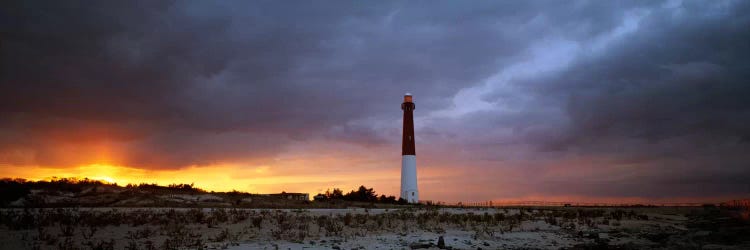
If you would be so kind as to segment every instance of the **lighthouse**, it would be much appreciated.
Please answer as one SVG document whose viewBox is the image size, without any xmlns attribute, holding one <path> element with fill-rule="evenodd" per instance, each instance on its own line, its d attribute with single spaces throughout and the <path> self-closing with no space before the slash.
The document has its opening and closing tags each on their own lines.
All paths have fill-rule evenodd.
<svg viewBox="0 0 750 250">
<path fill-rule="evenodd" d="M 415 108 L 415 105 L 412 100 L 412 94 L 406 93 L 404 97 L 404 101 L 401 105 L 401 109 L 403 110 L 403 126 L 402 149 L 401 189 L 400 192 L 401 197 L 410 203 L 418 203 L 419 199 L 419 194 L 417 184 L 416 159 L 415 152 L 414 124 L 413 119 L 413 112 Z"/>
</svg>

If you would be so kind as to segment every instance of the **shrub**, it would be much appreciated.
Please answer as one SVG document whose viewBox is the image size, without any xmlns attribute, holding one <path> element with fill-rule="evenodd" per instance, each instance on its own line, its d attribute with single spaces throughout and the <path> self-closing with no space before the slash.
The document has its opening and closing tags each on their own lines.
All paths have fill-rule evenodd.
<svg viewBox="0 0 750 250">
<path fill-rule="evenodd" d="M 263 216 L 256 216 L 252 218 L 252 223 L 255 228 L 260 228 L 262 224 L 263 220 Z"/>
</svg>

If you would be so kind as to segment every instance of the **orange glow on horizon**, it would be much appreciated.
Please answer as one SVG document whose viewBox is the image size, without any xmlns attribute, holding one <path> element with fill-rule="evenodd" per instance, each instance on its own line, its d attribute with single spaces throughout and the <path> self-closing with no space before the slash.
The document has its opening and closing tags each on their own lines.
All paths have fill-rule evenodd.
<svg viewBox="0 0 750 250">
<path fill-rule="evenodd" d="M 621 204 L 628 205 L 641 204 L 645 205 L 652 204 L 668 204 L 672 203 L 679 204 L 685 204 L 692 203 L 696 204 L 705 203 L 716 203 L 734 199 L 732 196 L 707 198 L 705 197 L 679 197 L 657 198 L 652 198 L 632 196 L 628 197 L 591 197 L 576 195 L 562 195 L 552 196 L 551 195 L 539 195 L 531 195 L 513 198 L 498 198 L 490 200 L 496 205 L 506 204 L 510 204 L 528 202 L 557 203 L 569 203 L 573 204 L 577 203 L 588 204 Z"/>
<path fill-rule="evenodd" d="M 365 175 L 355 175 L 345 172 L 320 171 L 310 172 L 302 172 L 298 169 L 280 168 L 266 165 L 256 166 L 243 166 L 230 164 L 210 166 L 194 166 L 176 169 L 152 170 L 102 164 L 92 164 L 75 167 L 63 168 L 41 167 L 14 167 L 2 166 L 3 178 L 23 178 L 29 180 L 49 180 L 53 178 L 85 178 L 113 183 L 123 186 L 128 184 L 153 183 L 161 185 L 192 183 L 197 187 L 209 191 L 230 191 L 235 190 L 253 193 L 301 192 L 308 193 L 312 196 L 327 189 L 340 188 L 346 192 L 362 185 L 375 188 L 379 194 L 396 195 L 398 190 L 389 190 L 385 186 L 390 183 L 398 185 L 399 181 L 399 173 L 397 169 L 370 171 Z"/>
<path fill-rule="evenodd" d="M 85 178 L 113 183 L 123 186 L 128 184 L 153 183 L 164 186 L 171 184 L 193 184 L 197 187 L 209 191 L 230 191 L 234 190 L 253 193 L 265 193 L 296 192 L 309 193 L 311 197 L 328 189 L 339 188 L 346 192 L 353 190 L 362 185 L 373 188 L 379 194 L 398 196 L 400 185 L 400 166 L 378 167 L 363 167 L 355 169 L 343 167 L 353 163 L 325 158 L 311 161 L 287 159 L 283 165 L 261 165 L 253 166 L 233 164 L 226 164 L 207 166 L 193 166 L 176 169 L 145 169 L 103 164 L 93 164 L 62 168 L 34 166 L 16 166 L 0 165 L 2 172 L 1 178 L 23 178 L 29 180 L 49 180 L 54 177 L 59 178 Z M 494 193 L 506 196 L 482 200 L 477 200 L 467 195 L 487 189 L 482 186 L 464 186 L 464 189 L 455 189 L 456 185 L 460 185 L 464 173 L 457 172 L 456 168 L 422 168 L 419 173 L 419 187 L 425 195 L 424 199 L 451 203 L 460 202 L 486 202 L 491 200 L 496 204 L 529 201 L 598 203 L 624 203 L 633 204 L 711 202 L 728 200 L 733 197 L 714 197 L 710 199 L 703 197 L 675 197 L 659 199 L 652 199 L 640 197 L 590 197 L 573 195 L 565 196 L 552 196 L 543 194 L 516 196 L 511 193 Z M 518 185 L 509 182 L 507 187 Z M 308 166 L 327 166 L 313 168 Z"/>
</svg>

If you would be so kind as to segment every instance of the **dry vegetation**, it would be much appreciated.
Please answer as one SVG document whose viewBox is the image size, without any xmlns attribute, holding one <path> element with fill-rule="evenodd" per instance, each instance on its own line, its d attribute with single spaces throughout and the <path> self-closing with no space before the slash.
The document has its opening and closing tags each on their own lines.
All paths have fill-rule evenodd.
<svg viewBox="0 0 750 250">
<path fill-rule="evenodd" d="M 735 220 L 716 208 L 653 208 L 631 209 L 563 208 L 462 209 L 452 208 L 419 207 L 403 209 L 348 209 L 330 210 L 324 209 L 304 210 L 220 208 L 216 209 L 196 208 L 188 209 L 72 208 L 12 209 L 0 210 L 0 232 L 4 249 L 225 249 L 233 247 L 270 247 L 357 248 L 421 248 L 438 247 L 438 237 L 444 237 L 443 248 L 469 249 L 526 248 L 607 248 L 615 247 L 624 249 L 662 248 L 697 249 L 703 247 L 748 247 L 748 225 L 740 220 Z"/>
</svg>

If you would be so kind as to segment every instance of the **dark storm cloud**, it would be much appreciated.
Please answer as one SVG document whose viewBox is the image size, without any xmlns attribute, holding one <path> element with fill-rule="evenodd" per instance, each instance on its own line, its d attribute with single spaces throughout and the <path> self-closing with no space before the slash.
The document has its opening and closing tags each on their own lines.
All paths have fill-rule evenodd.
<svg viewBox="0 0 750 250">
<path fill-rule="evenodd" d="M 425 144 L 417 149 L 426 164 L 461 164 L 495 173 L 504 169 L 532 174 L 566 168 L 556 163 L 580 156 L 593 158 L 602 170 L 593 179 L 538 177 L 528 192 L 556 193 L 560 184 L 569 187 L 569 193 L 598 196 L 617 195 L 716 195 L 731 192 L 749 194 L 749 186 L 733 176 L 750 176 L 746 153 L 750 144 L 748 88 L 750 24 L 748 3 L 741 1 L 701 2 L 609 1 L 489 2 L 408 2 L 296 4 L 273 2 L 65 2 L 5 1 L 0 9 L 0 159 L 8 164 L 76 165 L 88 163 L 64 156 L 108 145 L 124 151 L 120 164 L 146 168 L 167 168 L 272 158 L 294 142 L 319 140 L 340 141 L 357 145 L 398 148 L 400 113 L 398 106 L 402 93 L 413 91 L 417 102 L 417 138 Z M 617 176 L 621 168 L 632 168 L 635 177 Z M 681 183 L 710 183 L 706 189 Z"/>
<path fill-rule="evenodd" d="M 655 170 L 645 183 L 654 183 L 654 188 L 642 193 L 656 195 L 665 190 L 655 187 L 660 183 L 673 186 L 679 183 L 679 191 L 670 189 L 669 193 L 713 195 L 750 192 L 750 186 L 743 180 L 750 176 L 749 158 L 746 154 L 750 149 L 746 139 L 750 131 L 746 125 L 749 121 L 750 101 L 746 98 L 750 93 L 750 87 L 747 83 L 749 68 L 750 45 L 746 42 L 750 37 L 750 19 L 744 13 L 750 8 L 746 2 L 740 2 L 735 6 L 716 9 L 692 3 L 685 4 L 682 16 L 676 17 L 657 12 L 645 19 L 641 25 L 648 28 L 635 34 L 627 42 L 617 46 L 606 58 L 587 61 L 559 78 L 562 87 L 573 90 L 568 95 L 567 109 L 572 121 L 566 143 L 560 144 L 561 148 L 570 146 L 587 151 L 613 155 L 625 162 L 638 161 L 642 164 L 667 171 Z M 630 179 L 628 185 L 615 185 L 623 187 L 633 186 L 637 179 Z"/>
<path fill-rule="evenodd" d="M 397 118 L 398 97 L 406 90 L 423 90 L 422 106 L 437 106 L 466 82 L 475 81 L 492 69 L 497 54 L 511 54 L 513 46 L 497 46 L 496 42 L 510 43 L 500 35 L 492 36 L 492 24 L 485 21 L 494 15 L 477 7 L 455 5 L 439 6 L 434 14 L 421 8 L 394 3 L 376 6 L 342 5 L 289 5 L 270 2 L 260 3 L 141 2 L 120 6 L 103 3 L 78 2 L 56 3 L 23 1 L 7 3 L 4 9 L 3 36 L 2 112 L 6 130 L 27 134 L 27 142 L 5 137 L 4 145 L 27 144 L 41 164 L 59 164 L 37 145 L 82 140 L 114 140 L 156 149 L 153 154 L 180 154 L 166 149 L 170 145 L 184 144 L 201 145 L 202 138 L 190 143 L 183 138 L 176 141 L 165 135 L 184 130 L 189 134 L 239 132 L 277 135 L 278 140 L 246 141 L 235 146 L 248 149 L 242 155 L 254 152 L 256 147 L 272 148 L 270 154 L 290 139 L 301 139 L 343 132 L 342 138 L 357 138 L 358 143 L 383 142 L 372 129 L 348 122 L 369 116 Z M 188 160 L 165 164 L 178 166 L 193 163 Z M 90 124 L 100 124 L 103 131 L 92 130 Z M 42 121 L 56 120 L 54 127 Z M 488 65 L 471 67 L 463 65 Z"/>
<path fill-rule="evenodd" d="M 595 196 L 613 195 L 657 197 L 667 195 L 696 196 L 711 196 L 731 194 L 748 194 L 750 187 L 745 180 L 750 177 L 748 133 L 750 85 L 746 84 L 749 76 L 750 36 L 750 19 L 745 14 L 750 8 L 746 2 L 721 2 L 712 6 L 696 2 L 687 2 L 675 9 L 656 6 L 647 9 L 637 28 L 625 37 L 612 41 L 603 53 L 578 53 L 575 59 L 560 72 L 513 81 L 540 106 L 525 109 L 532 110 L 546 110 L 541 104 L 561 105 L 561 119 L 549 115 L 546 123 L 537 119 L 533 112 L 526 112 L 514 121 L 523 124 L 517 131 L 521 139 L 518 143 L 529 143 L 537 146 L 535 157 L 550 157 L 549 168 L 566 168 L 565 163 L 555 162 L 573 155 L 585 155 L 594 158 L 607 158 L 609 162 L 598 162 L 596 168 L 614 170 L 573 178 L 550 178 L 538 181 L 544 192 L 562 195 L 566 192 Z M 495 102 L 507 97 L 491 93 L 485 96 Z M 626 175 L 616 174 L 614 169 L 630 169 Z M 584 39 L 576 40 L 577 44 L 594 45 Z M 499 158 L 508 158 L 498 151 Z"/>
</svg>

